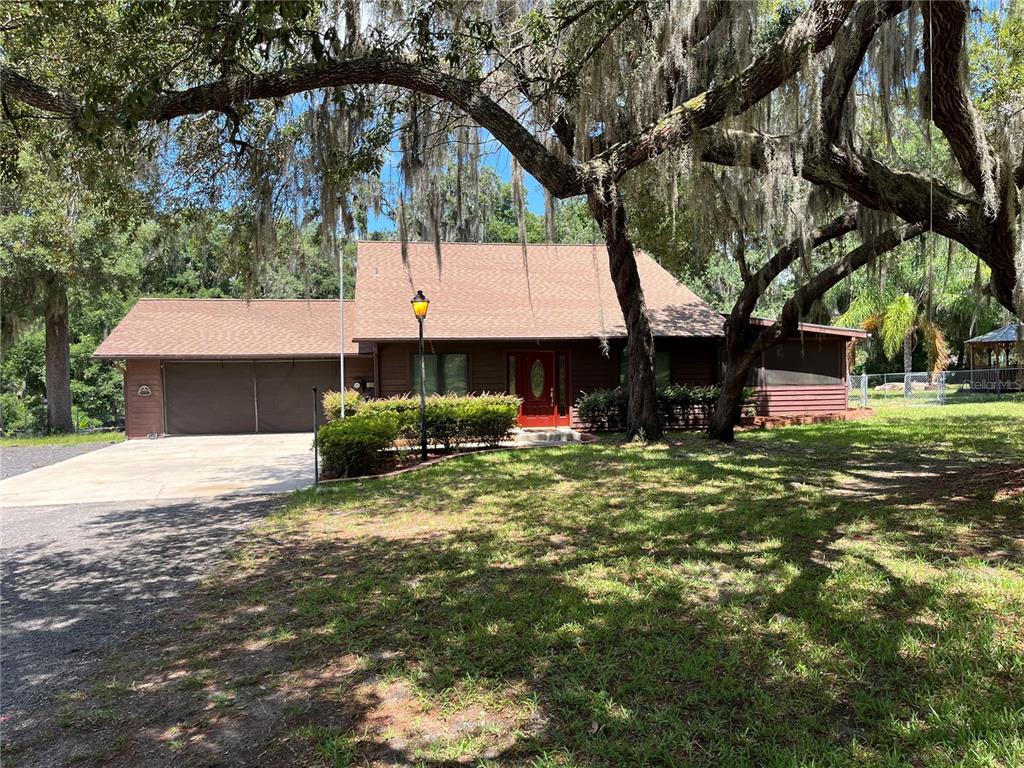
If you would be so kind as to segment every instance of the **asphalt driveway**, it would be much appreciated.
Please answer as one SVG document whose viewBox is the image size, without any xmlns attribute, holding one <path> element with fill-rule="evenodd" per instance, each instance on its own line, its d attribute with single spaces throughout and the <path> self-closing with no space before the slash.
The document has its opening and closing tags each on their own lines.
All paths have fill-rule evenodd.
<svg viewBox="0 0 1024 768">
<path fill-rule="evenodd" d="M 0 699 L 4 742 L 16 741 L 19 734 L 37 727 L 39 715 L 56 705 L 54 696 L 97 670 L 97 662 L 168 610 L 223 558 L 225 551 L 244 531 L 281 502 L 274 493 L 304 487 L 312 482 L 312 454 L 309 434 L 191 437 L 133 441 L 104 448 L 1 481 L 2 535 L 0 542 Z"/>
<path fill-rule="evenodd" d="M 264 494 L 293 490 L 311 484 L 313 479 L 312 435 L 290 434 L 183 436 L 152 440 L 130 440 L 0 481 L 0 507 L 53 506 L 69 504 L 191 499 L 236 494 Z"/>
<path fill-rule="evenodd" d="M 245 530 L 281 501 L 275 498 L 234 497 L 169 503 L 103 503 L 71 506 L 4 509 L 0 572 L 0 611 L 4 616 L 0 632 L 0 676 L 4 739 L 8 742 L 24 729 L 34 728 L 40 715 L 55 705 L 54 697 L 91 673 L 108 653 L 159 616 L 160 610 L 176 607 L 178 599 L 221 560 L 227 547 Z"/>
</svg>

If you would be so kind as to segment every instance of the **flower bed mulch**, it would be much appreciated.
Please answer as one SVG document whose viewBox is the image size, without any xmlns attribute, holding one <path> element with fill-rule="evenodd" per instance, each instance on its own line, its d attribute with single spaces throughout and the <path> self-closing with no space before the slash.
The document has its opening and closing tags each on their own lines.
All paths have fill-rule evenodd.
<svg viewBox="0 0 1024 768">
<path fill-rule="evenodd" d="M 871 408 L 862 408 L 835 412 L 809 415 L 783 415 L 744 417 L 741 421 L 740 427 L 759 429 L 770 429 L 782 427 L 827 423 L 837 421 L 847 421 L 868 418 L 875 415 L 875 410 Z"/>
</svg>

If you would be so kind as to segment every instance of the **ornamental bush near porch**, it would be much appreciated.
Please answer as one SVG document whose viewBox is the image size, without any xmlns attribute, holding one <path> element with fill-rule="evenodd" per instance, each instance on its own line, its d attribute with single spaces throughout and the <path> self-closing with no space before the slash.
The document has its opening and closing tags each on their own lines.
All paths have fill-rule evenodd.
<svg viewBox="0 0 1024 768">
<path fill-rule="evenodd" d="M 485 394 L 481 395 L 433 395 L 426 399 L 426 423 L 428 443 L 446 450 L 455 450 L 470 443 L 491 447 L 501 443 L 516 426 L 520 400 L 516 397 L 504 394 Z M 355 417 L 372 414 L 389 413 L 397 419 L 398 439 L 415 443 L 419 440 L 419 399 L 413 395 L 371 400 L 361 399 L 346 393 L 346 415 Z M 337 392 L 327 392 L 324 396 L 324 409 L 328 419 L 333 422 L 340 417 L 340 398 Z"/>
<path fill-rule="evenodd" d="M 720 393 L 720 387 L 716 385 L 700 386 L 674 384 L 658 389 L 658 410 L 661 423 L 665 428 L 684 429 L 699 429 L 707 426 Z M 613 389 L 602 389 L 582 394 L 575 404 L 577 418 L 586 428 L 597 431 L 612 431 L 625 429 L 628 393 L 624 386 Z M 745 390 L 744 401 L 750 396 Z"/>
<path fill-rule="evenodd" d="M 398 434 L 398 418 L 392 413 L 375 413 L 355 416 L 330 422 L 319 429 L 316 438 L 322 461 L 324 475 L 328 477 L 353 476 L 371 473 L 380 467 L 388 450 L 393 448 Z"/>
</svg>

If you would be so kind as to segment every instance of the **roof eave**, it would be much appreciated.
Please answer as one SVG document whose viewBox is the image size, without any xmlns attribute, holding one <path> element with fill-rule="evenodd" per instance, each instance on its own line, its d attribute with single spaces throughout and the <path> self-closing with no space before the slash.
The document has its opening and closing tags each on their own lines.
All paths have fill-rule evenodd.
<svg viewBox="0 0 1024 768">
<path fill-rule="evenodd" d="M 225 360 L 289 360 L 312 359 L 330 359 L 338 357 L 338 352 L 297 353 L 253 354 L 186 354 L 157 352 L 131 353 L 97 352 L 90 356 L 94 359 L 110 360 L 145 359 L 180 360 L 210 361 Z M 372 353 L 345 352 L 344 357 L 372 357 Z"/>
<path fill-rule="evenodd" d="M 465 335 L 455 336 L 432 336 L 425 338 L 425 342 L 524 342 L 547 341 L 555 342 L 578 341 L 598 341 L 602 339 L 624 339 L 628 337 L 625 333 L 610 333 L 601 335 L 578 335 L 570 336 L 562 335 L 550 336 L 542 335 L 520 336 L 469 336 Z M 724 333 L 716 332 L 679 334 L 669 333 L 654 333 L 654 338 L 699 339 L 718 339 L 724 337 Z M 418 342 L 418 336 L 393 337 L 357 337 L 353 340 L 359 343 L 373 343 Z"/>
<path fill-rule="evenodd" d="M 815 333 L 823 335 L 829 335 L 853 338 L 867 338 L 871 335 L 867 330 L 837 326 L 831 326 L 813 323 L 798 323 L 798 329 L 804 333 Z M 776 321 L 766 318 L 750 318 L 750 324 L 762 327 L 772 326 Z"/>
</svg>

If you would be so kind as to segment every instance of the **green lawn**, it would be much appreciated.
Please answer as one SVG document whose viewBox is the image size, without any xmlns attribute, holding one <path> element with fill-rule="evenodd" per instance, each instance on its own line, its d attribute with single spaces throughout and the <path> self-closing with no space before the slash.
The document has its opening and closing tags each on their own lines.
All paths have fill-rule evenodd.
<svg viewBox="0 0 1024 768">
<path fill-rule="evenodd" d="M 55 445 L 74 445 L 88 443 L 120 442 L 124 440 L 124 433 L 119 431 L 59 434 L 25 437 L 0 437 L 0 448 L 7 447 Z"/>
<path fill-rule="evenodd" d="M 645 447 L 613 443 L 475 455 L 397 477 L 343 484 L 327 494 L 298 493 L 185 608 L 147 640 L 119 654 L 93 688 L 64 695 L 56 738 L 83 746 L 85 763 L 161 764 L 172 756 L 185 765 L 228 750 L 235 760 L 265 765 L 800 766 L 1019 766 L 1024 764 L 1024 399 L 942 407 L 887 409 L 870 420 L 740 434 L 735 446 L 719 446 L 693 434 Z"/>
</svg>

